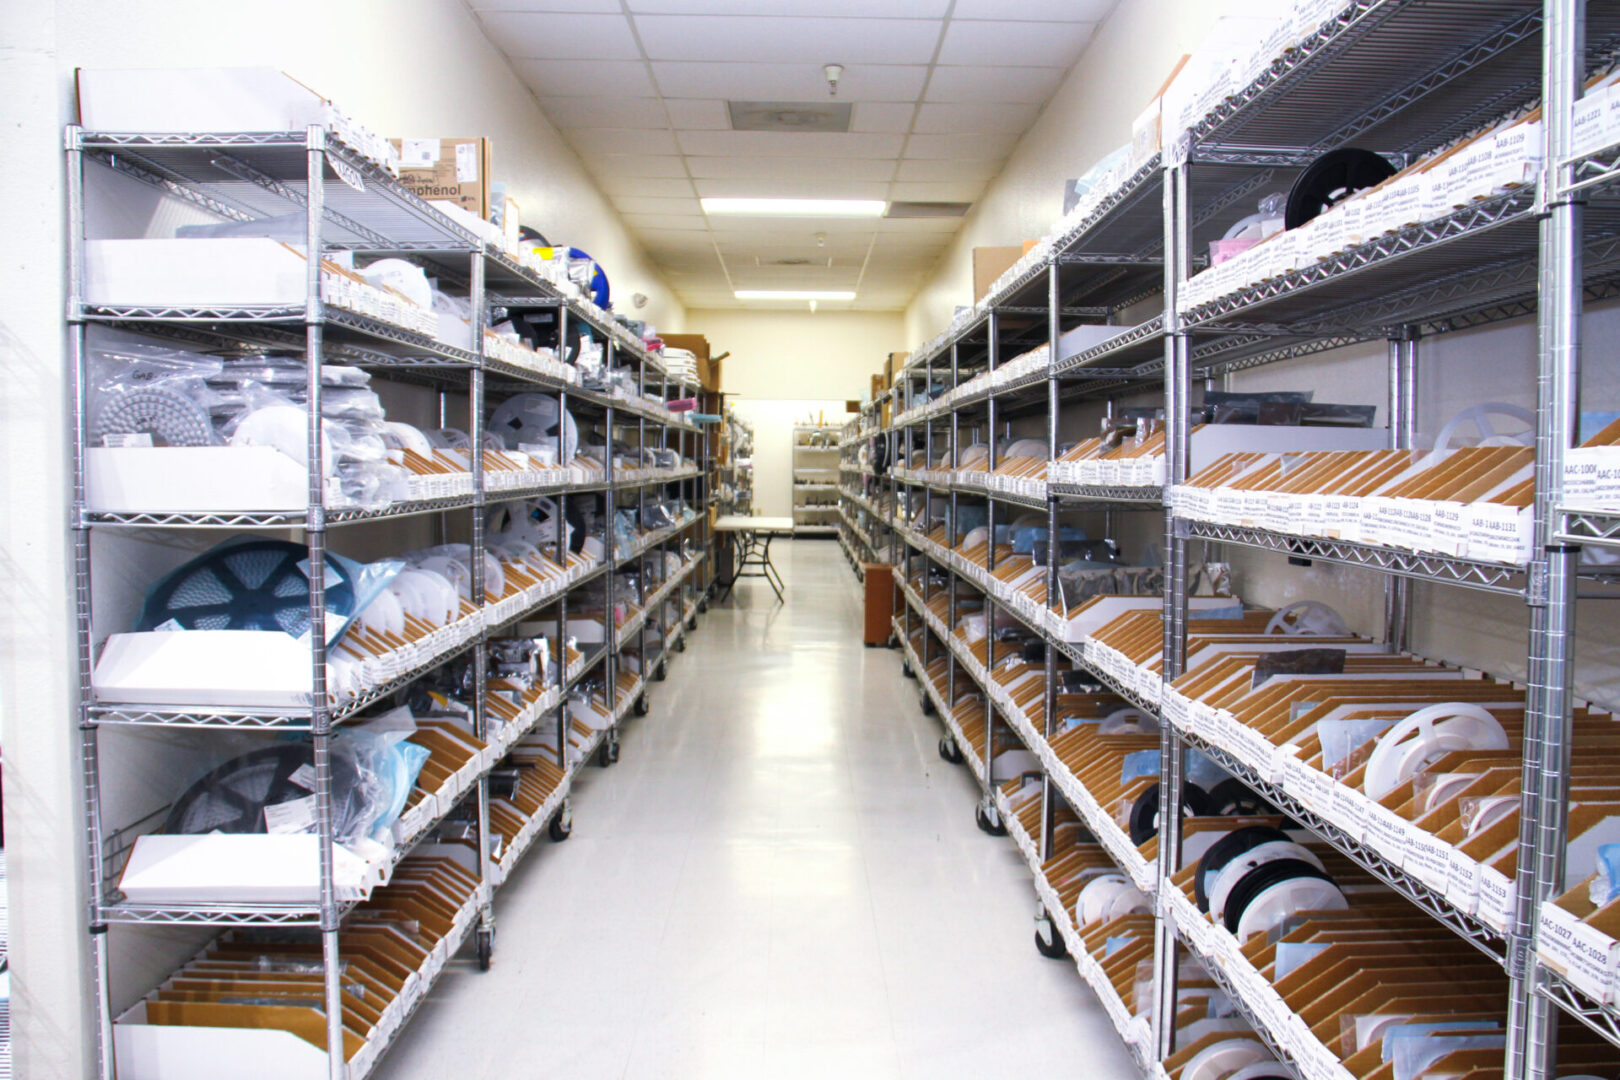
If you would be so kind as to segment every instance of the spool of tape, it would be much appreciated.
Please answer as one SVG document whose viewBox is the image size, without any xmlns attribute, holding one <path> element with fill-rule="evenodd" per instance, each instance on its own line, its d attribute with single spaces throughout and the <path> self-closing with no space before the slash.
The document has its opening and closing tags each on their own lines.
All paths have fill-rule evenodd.
<svg viewBox="0 0 1620 1080">
<path fill-rule="evenodd" d="M 1429 706 L 1414 712 L 1398 723 L 1379 739 L 1365 767 L 1363 790 L 1373 799 L 1380 799 L 1408 780 L 1422 766 L 1453 750 L 1499 750 L 1508 748 L 1508 739 L 1501 725 L 1491 713 L 1477 704 L 1465 702 L 1448 702 Z"/>
<path fill-rule="evenodd" d="M 231 446 L 270 446 L 286 455 L 303 467 L 308 468 L 309 415 L 305 410 L 294 406 L 274 405 L 253 410 L 241 418 L 231 437 Z M 336 461 L 326 427 L 327 421 L 322 421 L 321 452 L 325 475 L 331 476 L 336 474 Z"/>
<path fill-rule="evenodd" d="M 1127 891 L 1135 892 L 1134 886 L 1121 873 L 1107 873 L 1093 879 L 1080 890 L 1075 902 L 1075 915 L 1077 926 L 1088 926 L 1103 920 L 1116 897 Z"/>
<path fill-rule="evenodd" d="M 432 457 L 433 445 L 421 430 L 409 424 L 395 421 L 383 421 L 382 426 L 387 434 L 400 449 L 408 450 L 425 457 Z"/>
<path fill-rule="evenodd" d="M 1271 1060 L 1271 1055 L 1262 1043 L 1253 1038 L 1239 1037 L 1214 1043 L 1192 1057 L 1182 1069 L 1180 1075 L 1181 1080 L 1225 1080 L 1232 1072 L 1250 1065 Z"/>
<path fill-rule="evenodd" d="M 1229 902 L 1234 911 L 1228 911 L 1227 926 L 1242 943 L 1255 934 L 1269 933 L 1300 912 L 1347 909 L 1349 905 L 1341 892 L 1326 873 L 1305 863 L 1285 860 L 1267 865 L 1245 880 Z"/>
<path fill-rule="evenodd" d="M 1253 849 L 1267 843 L 1288 842 L 1291 838 L 1280 829 L 1263 824 L 1236 829 L 1219 838 L 1209 847 L 1200 860 L 1194 877 L 1195 897 L 1199 910 L 1206 912 L 1210 910 L 1209 889 L 1215 878 L 1232 860 Z"/>
<path fill-rule="evenodd" d="M 183 393 L 156 384 L 125 389 L 108 395 L 96 414 L 92 435 L 95 442 L 103 443 L 106 436 L 149 434 L 166 445 L 176 447 L 207 446 L 213 441 L 213 427 L 208 409 Z"/>
<path fill-rule="evenodd" d="M 1254 885 L 1249 881 L 1273 863 L 1296 863 L 1322 870 L 1322 864 L 1315 854 L 1291 840 L 1278 840 L 1261 844 L 1231 859 L 1208 884 L 1208 911 L 1216 920 L 1234 924 L 1242 912 L 1236 898 L 1251 896 Z"/>
</svg>

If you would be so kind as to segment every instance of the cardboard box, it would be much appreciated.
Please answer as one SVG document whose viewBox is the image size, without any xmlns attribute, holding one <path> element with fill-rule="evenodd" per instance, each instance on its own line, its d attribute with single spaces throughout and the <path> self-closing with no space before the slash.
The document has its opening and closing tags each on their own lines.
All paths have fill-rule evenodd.
<svg viewBox="0 0 1620 1080">
<path fill-rule="evenodd" d="M 490 206 L 490 183 L 491 149 L 489 141 L 483 138 L 435 138 L 406 137 L 389 140 L 400 153 L 400 182 L 423 200 L 451 202 L 481 218 L 487 218 Z"/>
<path fill-rule="evenodd" d="M 886 380 L 884 374 L 873 374 L 870 378 L 870 400 L 876 401 L 879 396 L 884 393 L 887 388 Z"/>
<path fill-rule="evenodd" d="M 79 122 L 90 130 L 162 132 L 298 131 L 309 125 L 327 123 L 326 99 L 284 72 L 268 67 L 234 68 L 77 69 L 75 73 Z"/>
<path fill-rule="evenodd" d="M 701 386 L 706 390 L 718 393 L 721 383 L 721 360 L 711 358 L 711 346 L 703 334 L 672 334 L 666 333 L 660 335 L 661 340 L 668 346 L 687 350 L 694 355 Z"/>
<path fill-rule="evenodd" d="M 896 373 L 902 370 L 910 355 L 909 351 L 908 352 L 890 353 L 887 358 L 884 371 L 888 387 L 894 385 Z"/>
<path fill-rule="evenodd" d="M 985 296 L 994 282 L 1023 256 L 1025 248 L 1019 246 L 973 248 L 972 253 L 973 285 L 973 298 L 977 300 Z"/>
</svg>

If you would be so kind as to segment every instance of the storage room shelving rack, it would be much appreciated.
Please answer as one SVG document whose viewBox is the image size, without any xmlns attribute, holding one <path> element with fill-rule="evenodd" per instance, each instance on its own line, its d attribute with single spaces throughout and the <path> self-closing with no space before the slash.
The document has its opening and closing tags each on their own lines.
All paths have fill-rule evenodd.
<svg viewBox="0 0 1620 1080">
<path fill-rule="evenodd" d="M 839 470 L 838 533 L 840 545 L 858 578 L 864 579 L 863 564 L 870 562 L 888 562 L 892 559 L 894 539 L 888 523 L 890 516 L 886 507 L 887 495 L 883 479 L 877 476 L 870 462 L 862 453 L 872 438 L 879 434 L 877 415 L 887 391 L 878 401 L 864 406 L 859 416 L 847 423 L 841 431 L 838 443 L 840 453 Z"/>
<path fill-rule="evenodd" d="M 993 634 L 982 664 L 951 639 L 958 589 L 967 587 L 1047 641 L 1044 715 L 1007 719 L 1028 748 L 1041 752 L 1052 732 L 1059 655 L 1140 708 L 1161 714 L 1154 687 L 1110 676 L 1087 652 L 906 522 L 919 501 L 956 507 L 981 501 L 992 524 L 1020 511 L 1044 511 L 1050 532 L 1070 509 L 1161 514 L 1165 562 L 1164 683 L 1179 673 L 1186 658 L 1188 542 L 1196 539 L 1365 568 L 1383 575 L 1385 640 L 1393 650 L 1408 648 L 1412 579 L 1524 599 L 1530 664 L 1514 917 L 1500 934 L 1385 858 L 1340 823 L 1313 815 L 1214 741 L 1186 737 L 1175 714 L 1163 713 L 1159 791 L 1181 788 L 1184 748 L 1193 744 L 1416 906 L 1501 963 L 1510 982 L 1503 1075 L 1543 1080 L 1556 1070 L 1555 1003 L 1620 1046 L 1620 1008 L 1585 996 L 1537 956 L 1538 914 L 1561 888 L 1566 824 L 1579 544 L 1620 548 L 1620 514 L 1562 506 L 1563 458 L 1575 435 L 1582 302 L 1616 296 L 1616 199 L 1620 146 L 1572 158 L 1571 122 L 1585 76 L 1613 62 L 1620 22 L 1616 4 L 1578 1 L 1463 3 L 1452 0 L 1357 0 L 1317 5 L 1322 21 L 1103 198 L 1080 220 L 1063 222 L 1044 251 L 915 355 L 896 379 L 888 516 L 903 544 L 896 575 L 905 599 L 894 625 L 909 674 L 921 675 L 943 650 L 951 688 L 962 671 L 982 684 L 996 657 Z M 1060 411 L 1071 401 L 1162 391 L 1169 484 L 1186 480 L 1193 382 L 1363 342 L 1387 341 L 1389 446 L 1412 448 L 1421 346 L 1425 338 L 1532 314 L 1539 319 L 1534 556 L 1522 567 L 1208 524 L 1164 510 L 1163 490 L 1045 484 L 1044 497 L 989 489 L 907 467 L 918 450 L 949 468 L 969 431 L 1001 436 L 1011 421 L 1045 415 L 1049 459 L 1058 456 Z M 1346 144 L 1372 148 L 1407 161 L 1541 98 L 1548 154 L 1538 183 L 1359 245 L 1304 269 L 1189 307 L 1177 299 L 1209 241 L 1263 192 L 1282 189 L 1320 153 Z M 963 725 L 998 726 L 990 692 L 981 717 L 960 718 L 925 678 L 922 703 L 946 724 L 941 754 L 967 759 L 981 785 L 980 826 L 1012 832 L 1036 877 L 1043 951 L 1068 951 L 1108 1008 L 1142 1071 L 1160 1077 L 1172 1047 L 1179 953 L 1198 957 L 1287 1069 L 1304 1079 L 1343 1080 L 1345 1072 L 1241 957 L 1213 953 L 1181 918 L 1167 884 L 1178 865 L 1180 819 L 1168 814 L 1145 885 L 1155 896 L 1154 1021 L 1130 1015 L 1087 957 L 1043 873 L 1058 793 L 1083 820 L 1089 795 L 1045 753 L 1040 835 L 1030 836 L 1007 809 Z M 982 389 L 959 389 L 970 377 L 1044 345 L 1041 370 Z M 1070 356 L 1058 350 L 1060 335 L 1079 323 L 1117 324 L 1128 311 L 1135 324 Z M 944 622 L 927 607 L 941 586 L 950 593 Z M 1142 872 L 1128 846 L 1114 849 L 1122 870 Z M 916 591 L 911 569 L 933 567 Z M 1088 822 L 1107 846 L 1108 822 Z"/>
<path fill-rule="evenodd" d="M 833 425 L 796 425 L 793 429 L 791 491 L 794 536 L 835 536 L 838 530 L 838 439 L 841 427 Z"/>
<path fill-rule="evenodd" d="M 406 1007 L 398 1025 L 349 1059 L 345 1054 L 340 953 L 345 915 L 354 904 L 338 896 L 334 880 L 331 740 L 339 724 L 459 656 L 471 654 L 473 727 L 481 740 L 508 748 L 549 721 L 555 723 L 562 776 L 538 811 L 498 855 L 491 850 L 489 760 L 447 808 L 392 855 L 395 862 L 453 818 L 470 823 L 479 881 L 448 955 L 474 933 L 481 963 L 488 966 L 494 947 L 493 894 L 540 828 L 563 840 L 570 829 L 569 782 L 595 751 L 604 765 L 617 757 L 617 725 L 629 712 L 646 713 L 646 680 L 661 677 L 671 651 L 681 650 L 701 603 L 693 576 L 706 555 L 706 483 L 695 467 L 622 477 L 613 466 L 614 433 L 701 460 L 707 437 L 647 396 L 684 396 L 692 388 L 670 380 L 657 358 L 595 306 L 580 302 L 425 203 L 322 126 L 289 133 L 173 134 L 66 132 L 69 202 L 68 318 L 76 385 L 73 536 L 80 686 L 79 725 L 90 903 L 87 919 L 94 958 L 99 1076 L 115 1075 L 108 932 L 112 925 L 315 929 L 321 944 L 328 1072 L 336 1080 L 356 1080 L 373 1066 L 416 1006 Z M 92 531 L 147 530 L 158 540 L 173 530 L 294 529 L 316 566 L 325 556 L 330 529 L 419 515 L 442 515 L 445 530 L 469 537 L 473 551 L 483 550 L 486 508 L 511 500 L 547 495 L 558 501 L 560 519 L 570 495 L 605 501 L 607 556 L 592 567 L 570 560 L 559 528 L 555 556 L 568 575 L 496 604 L 485 589 L 483 559 L 473 559 L 471 596 L 480 598 L 458 637 L 410 669 L 338 706 L 327 698 L 325 644 L 311 634 L 309 705 L 295 710 L 99 703 L 91 678 L 98 643 L 92 592 Z M 92 325 L 111 326 L 208 350 L 265 348 L 299 353 L 308 365 L 308 508 L 292 512 L 126 514 L 98 512 L 86 504 L 87 335 Z M 164 730 L 204 743 L 225 733 L 307 734 L 313 742 L 320 879 L 317 903 L 130 904 L 117 892 L 118 873 L 135 835 L 157 826 L 162 810 L 134 823 L 104 819 L 102 784 L 120 762 L 103 758 L 100 735 L 109 728 Z M 310 258 L 304 302 L 293 306 L 220 309 L 91 307 L 85 300 L 83 247 L 87 232 L 87 162 L 231 222 L 302 212 L 307 251 L 393 254 L 417 260 L 472 300 L 471 352 L 323 300 L 320 258 Z M 564 407 L 598 420 L 608 445 L 600 481 L 490 490 L 481 454 L 470 454 L 471 494 L 408 502 L 377 511 L 329 507 L 321 470 L 321 362 L 338 361 L 437 389 L 442 419 L 449 395 L 466 395 L 472 445 L 482 447 L 488 395 L 506 390 L 555 393 Z M 560 659 L 574 592 L 605 576 L 607 640 L 572 666 L 559 664 L 556 684 L 523 718 L 499 730 L 486 708 L 487 642 L 523 620 L 553 626 Z M 607 358 L 636 366 L 640 398 L 618 398 L 581 387 L 566 368 L 531 368 L 486 353 L 484 329 L 491 305 L 556 306 L 561 324 L 582 319 L 606 341 Z M 681 569 L 644 593 L 645 607 L 617 627 L 612 616 L 617 571 L 648 553 L 679 549 L 693 541 Z M 613 549 L 612 508 L 629 498 L 643 511 L 654 490 L 682 496 L 700 513 L 680 526 L 640 534 L 627 549 Z M 600 666 L 612 725 L 571 752 L 568 694 Z M 308 586 L 311 625 L 324 625 L 325 590 L 318 576 Z M 668 628 L 657 656 L 648 654 L 648 624 L 657 615 Z M 640 673 L 619 671 L 626 651 L 640 656 Z"/>
</svg>

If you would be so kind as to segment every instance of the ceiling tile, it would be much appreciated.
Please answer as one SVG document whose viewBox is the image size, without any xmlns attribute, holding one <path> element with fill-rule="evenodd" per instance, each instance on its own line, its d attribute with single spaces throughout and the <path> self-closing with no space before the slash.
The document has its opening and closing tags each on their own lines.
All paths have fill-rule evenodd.
<svg viewBox="0 0 1620 1080">
<path fill-rule="evenodd" d="M 513 64 L 520 77 L 540 98 L 559 97 L 654 97 L 658 92 L 642 61 L 546 60 L 527 60 L 514 57 Z"/>
<path fill-rule="evenodd" d="M 926 19 L 851 19 L 808 17 L 673 15 L 637 15 L 634 20 L 646 55 L 653 60 L 826 64 L 833 58 L 848 66 L 864 64 L 926 64 L 932 59 L 939 36 L 940 22 Z"/>
<path fill-rule="evenodd" d="M 684 198 L 623 196 L 613 198 L 614 205 L 621 214 L 654 214 L 701 215 L 702 211 L 697 198 L 690 195 Z"/>
<path fill-rule="evenodd" d="M 491 37 L 507 55 L 516 58 L 588 60 L 637 60 L 642 56 L 627 19 L 621 15 L 559 13 L 487 12 L 479 15 Z"/>
<path fill-rule="evenodd" d="M 913 255 L 936 254 L 944 250 L 949 245 L 950 235 L 936 232 L 930 233 L 914 233 L 906 234 L 887 232 L 878 236 L 876 250 L 898 255 L 905 254 Z"/>
<path fill-rule="evenodd" d="M 562 129 L 577 128 L 667 129 L 669 124 L 661 102 L 656 98 L 546 97 L 540 99 L 541 107 L 553 124 Z"/>
<path fill-rule="evenodd" d="M 757 179 L 705 179 L 695 180 L 695 186 L 699 197 L 739 197 L 885 199 L 889 197 L 889 183 L 882 181 L 864 181 L 813 179 L 773 179 L 767 182 Z M 627 194 L 655 194 L 651 192 L 627 192 Z"/>
<path fill-rule="evenodd" d="M 690 197 L 694 191 L 693 183 L 684 177 L 668 178 L 637 177 L 614 173 L 598 174 L 598 184 L 611 196 L 672 198 Z"/>
<path fill-rule="evenodd" d="M 723 250 L 734 251 L 764 249 L 771 246 L 791 246 L 814 242 L 814 234 L 819 231 L 828 233 L 828 245 L 870 243 L 878 231 L 871 221 L 862 223 L 862 228 L 851 227 L 849 222 L 844 222 L 844 227 L 837 227 L 827 222 L 808 222 L 787 227 L 776 225 L 765 227 L 734 225 L 712 219 L 714 243 Z"/>
<path fill-rule="evenodd" d="M 633 154 L 662 155 L 679 154 L 674 135 L 670 131 L 603 128 L 580 128 L 566 131 L 567 140 L 585 157 L 606 154 L 628 155 Z"/>
<path fill-rule="evenodd" d="M 899 155 L 904 139 L 900 134 L 852 134 L 757 132 L 683 132 L 677 134 L 681 151 L 689 155 L 832 159 L 842 162 L 862 158 L 894 158 Z"/>
<path fill-rule="evenodd" d="M 692 255 L 714 251 L 714 243 L 708 233 L 686 229 L 672 229 L 642 228 L 636 233 L 650 251 L 660 253 Z"/>
<path fill-rule="evenodd" d="M 719 64 L 703 62 L 655 61 L 651 65 L 657 84 L 665 96 L 712 99 L 791 101 L 820 101 L 829 97 L 823 69 L 824 59 L 819 57 L 812 62 L 796 64 L 757 63 L 753 62 Z M 847 69 L 840 83 L 838 100 L 906 102 L 915 100 L 921 92 L 929 69 L 921 65 L 873 64 Z"/>
<path fill-rule="evenodd" d="M 881 181 L 889 179 L 895 171 L 894 161 L 884 159 L 855 159 L 846 161 L 812 158 L 714 157 L 695 156 L 686 158 L 692 177 L 714 179 L 781 179 L 799 181 L 816 179 Z"/>
<path fill-rule="evenodd" d="M 730 120 L 725 101 L 720 99 L 666 98 L 664 104 L 674 127 L 683 130 L 730 130 Z"/>
<path fill-rule="evenodd" d="M 621 13 L 620 0 L 468 0 L 470 8 L 481 14 L 488 12 L 564 12 Z"/>
<path fill-rule="evenodd" d="M 770 0 L 769 11 L 774 16 L 817 16 L 862 18 L 912 18 L 933 19 L 942 18 L 948 7 L 948 0 Z M 757 15 L 761 13 L 761 0 L 628 0 L 627 6 L 633 12 L 641 14 Z"/>
<path fill-rule="evenodd" d="M 879 233 L 914 234 L 933 234 L 950 235 L 955 233 L 961 225 L 961 219 L 951 218 L 885 219 L 879 219 Z"/>
<path fill-rule="evenodd" d="M 922 104 L 918 112 L 915 132 L 922 134 L 1010 133 L 1020 134 L 1027 130 L 1036 117 L 1037 107 L 1033 105 L 1008 103 L 992 104 L 935 104 Z"/>
<path fill-rule="evenodd" d="M 707 231 L 709 221 L 701 215 L 620 213 L 620 217 L 626 226 L 635 231 L 642 229 L 654 229 L 684 231 Z"/>
<path fill-rule="evenodd" d="M 956 161 L 923 159 L 909 160 L 899 162 L 896 179 L 902 181 L 957 182 L 990 181 L 1000 170 L 1000 163 L 986 160 L 972 160 Z"/>
<path fill-rule="evenodd" d="M 911 130 L 911 126 L 916 107 L 914 103 L 856 102 L 853 109 L 851 131 L 874 133 L 905 133 Z"/>
<path fill-rule="evenodd" d="M 1015 5 L 1002 0 L 957 0 L 952 13 L 953 20 L 1100 22 L 1116 5 L 1117 0 L 1019 0 Z"/>
<path fill-rule="evenodd" d="M 948 28 L 937 62 L 948 65 L 990 65 L 1014 63 L 1019 66 L 1047 66 L 1067 69 L 1074 61 L 1095 29 L 1095 23 L 1021 22 L 958 22 L 953 20 Z"/>
<path fill-rule="evenodd" d="M 924 99 L 930 102 L 1006 103 L 1045 104 L 1065 73 L 1058 68 L 1030 68 L 995 66 L 943 66 L 935 69 Z"/>
<path fill-rule="evenodd" d="M 917 201 L 974 202 L 982 195 L 985 185 L 982 181 L 964 180 L 947 182 L 925 182 L 899 181 L 890 186 L 889 197 L 894 200 Z"/>
<path fill-rule="evenodd" d="M 909 159 L 980 160 L 1000 160 L 1009 154 L 1018 141 L 1019 132 L 1008 132 L 1000 134 L 945 134 L 913 135 L 906 141 L 905 156 Z"/>
<path fill-rule="evenodd" d="M 630 154 L 602 154 L 586 158 L 586 164 L 597 176 L 614 175 L 629 177 L 662 178 L 685 178 L 687 174 L 681 156 L 671 156 Z"/>
</svg>

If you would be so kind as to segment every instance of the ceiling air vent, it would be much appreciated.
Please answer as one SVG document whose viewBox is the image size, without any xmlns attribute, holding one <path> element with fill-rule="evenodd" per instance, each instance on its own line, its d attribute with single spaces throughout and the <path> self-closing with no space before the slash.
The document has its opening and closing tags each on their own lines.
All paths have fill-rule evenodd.
<svg viewBox="0 0 1620 1080">
<path fill-rule="evenodd" d="M 824 262 L 805 257 L 791 257 L 768 259 L 756 257 L 756 265 L 761 266 L 790 267 L 801 267 L 825 265 Z"/>
<path fill-rule="evenodd" d="M 809 133 L 844 133 L 850 130 L 852 106 L 846 103 L 754 101 L 727 101 L 732 130 Z"/>
<path fill-rule="evenodd" d="M 910 201 L 891 201 L 884 216 L 888 218 L 957 218 L 965 216 L 972 204 L 965 202 Z"/>
</svg>

